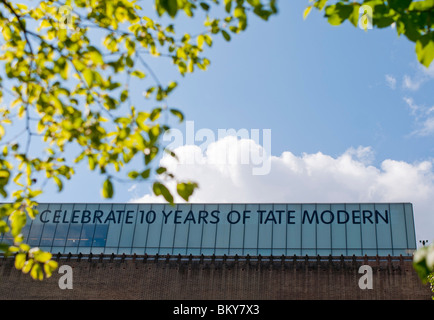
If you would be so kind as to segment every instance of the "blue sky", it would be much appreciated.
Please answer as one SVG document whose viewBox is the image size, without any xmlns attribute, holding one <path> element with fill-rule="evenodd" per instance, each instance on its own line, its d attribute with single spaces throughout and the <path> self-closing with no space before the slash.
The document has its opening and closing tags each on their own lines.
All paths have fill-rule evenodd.
<svg viewBox="0 0 434 320">
<path fill-rule="evenodd" d="M 183 111 L 187 121 L 194 121 L 195 129 L 207 128 L 217 134 L 218 129 L 271 129 L 271 154 L 277 157 L 288 151 L 299 161 L 307 160 L 304 154 L 313 155 L 320 153 L 332 159 L 337 159 L 350 150 L 364 150 L 370 161 L 354 158 L 355 167 L 364 166 L 364 173 L 376 168 L 378 176 L 384 173 L 384 161 L 392 160 L 411 170 L 423 162 L 427 166 L 417 171 L 412 183 L 419 185 L 422 180 L 428 195 L 415 199 L 421 203 L 415 209 L 422 210 L 419 227 L 434 220 L 428 212 L 432 203 L 428 194 L 434 190 L 432 163 L 434 126 L 430 121 L 433 99 L 434 69 L 424 70 L 417 61 L 413 44 L 403 37 L 399 38 L 393 28 L 363 31 L 347 22 L 339 27 L 330 26 L 321 12 L 312 11 L 305 21 L 302 16 L 308 1 L 280 1 L 278 15 L 265 22 L 255 18 L 250 20 L 247 32 L 234 36 L 229 44 L 220 36 L 215 37 L 213 47 L 205 53 L 212 63 L 206 72 L 198 71 L 181 79 L 174 66 L 151 58 L 148 62 L 163 82 L 178 80 L 180 85 L 169 98 L 169 105 Z M 102 179 L 80 167 L 76 176 L 61 194 L 50 187 L 40 200 L 49 202 L 103 202 L 100 192 Z M 122 185 L 116 185 L 115 202 L 124 202 L 150 194 L 149 185 Z M 412 197 L 391 189 L 394 196 L 366 199 L 390 201 L 413 201 Z M 403 170 L 391 184 L 407 185 L 406 174 Z M 313 198 L 276 198 L 269 196 L 271 200 L 299 202 Z M 431 237 L 430 227 L 420 228 L 420 237 Z M 192 21 L 179 17 L 178 22 L 188 29 Z M 318 201 L 340 201 L 336 198 L 317 197 Z M 220 201 L 218 194 L 214 194 L 215 202 Z M 342 201 L 359 200 L 344 197 Z M 185 123 L 177 126 L 184 131 Z M 267 188 L 261 192 L 267 196 Z M 350 183 L 358 184 L 357 178 Z M 245 195 L 245 201 L 252 199 Z M 326 189 L 334 189 L 330 184 Z M 291 187 L 286 191 L 291 195 Z M 330 181 L 339 181 L 333 177 Z"/>
</svg>

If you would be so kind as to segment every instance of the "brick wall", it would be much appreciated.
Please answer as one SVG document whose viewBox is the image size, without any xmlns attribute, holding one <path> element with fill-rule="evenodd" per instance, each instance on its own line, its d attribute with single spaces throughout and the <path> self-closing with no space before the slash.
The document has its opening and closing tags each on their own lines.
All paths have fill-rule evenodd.
<svg viewBox="0 0 434 320">
<path fill-rule="evenodd" d="M 322 299 L 344 300 L 367 299 L 419 299 L 427 300 L 431 299 L 431 292 L 428 285 L 423 285 L 412 268 L 411 258 L 393 257 L 277 257 L 271 259 L 267 257 L 233 257 L 123 256 L 58 256 L 59 265 L 68 265 L 72 267 L 73 290 L 59 288 L 59 281 L 63 275 L 55 272 L 52 277 L 41 282 L 33 280 L 27 275 L 13 268 L 13 258 L 0 258 L 0 299 L 97 299 L 196 300 L 225 299 L 229 300 Z M 358 283 L 363 274 L 358 273 L 360 265 L 371 265 L 373 272 L 373 289 L 360 290 Z"/>
</svg>

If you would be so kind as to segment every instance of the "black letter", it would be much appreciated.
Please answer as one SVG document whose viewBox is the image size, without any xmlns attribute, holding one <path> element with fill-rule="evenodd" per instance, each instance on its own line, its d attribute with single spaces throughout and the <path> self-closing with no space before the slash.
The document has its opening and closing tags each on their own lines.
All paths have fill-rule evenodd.
<svg viewBox="0 0 434 320">
<path fill-rule="evenodd" d="M 311 218 L 309 218 L 308 211 L 306 210 L 305 209 L 302 220 L 302 224 L 304 224 L 305 217 L 307 216 L 307 218 L 309 222 L 309 224 L 312 224 L 314 217 L 315 219 L 317 224 L 319 223 L 318 218 L 317 212 L 318 211 L 314 210 Z"/>
<path fill-rule="evenodd" d="M 100 219 L 103 215 L 103 211 L 99 210 L 95 210 L 94 213 L 93 223 L 97 222 L 95 221 L 98 220 L 98 223 L 102 223 L 101 219 Z"/>
<path fill-rule="evenodd" d="M 295 222 L 292 222 L 291 219 L 296 217 L 294 216 L 292 216 L 291 213 L 295 213 L 295 210 L 288 210 L 287 213 L 287 224 L 295 224 Z"/>
<path fill-rule="evenodd" d="M 164 219 L 164 224 L 167 224 L 167 220 L 170 215 L 171 215 L 172 211 L 170 211 L 170 212 L 166 214 L 164 210 L 162 210 L 163 215 L 165 220 Z"/>
<path fill-rule="evenodd" d="M 149 224 L 153 223 L 154 222 L 156 218 L 156 214 L 155 211 L 151 210 L 147 212 L 146 218 L 146 222 Z M 149 219 L 149 215 L 152 214 L 153 216 L 153 218 L 151 219 Z"/>
<path fill-rule="evenodd" d="M 133 218 L 133 216 L 128 214 L 135 212 L 133 210 L 129 210 L 126 215 L 125 222 L 127 224 L 132 224 L 132 222 L 127 219 L 132 218 Z"/>
<path fill-rule="evenodd" d="M 218 216 L 213 213 L 216 213 L 217 214 L 221 212 L 219 210 L 215 210 L 211 212 L 211 216 L 215 218 L 217 220 L 213 221 L 210 221 L 210 223 L 215 224 L 217 224 L 220 220 Z"/>
<path fill-rule="evenodd" d="M 257 210 L 257 211 L 260 215 L 260 224 L 264 223 L 263 222 L 262 219 L 263 221 L 263 213 L 266 211 L 264 210 Z"/>
<path fill-rule="evenodd" d="M 272 210 L 270 210 L 266 218 L 264 223 L 266 224 L 269 220 L 274 222 L 276 224 L 277 222 L 275 218 L 274 213 Z M 271 219 L 270 217 L 271 215 Z"/>
<path fill-rule="evenodd" d="M 353 210 L 352 213 L 352 218 L 353 224 L 360 224 L 360 220 L 357 222 L 356 223 L 356 218 L 359 219 L 361 218 L 359 217 L 361 216 L 356 216 L 355 214 L 356 212 L 360 213 L 360 210 Z"/>
<path fill-rule="evenodd" d="M 184 220 L 184 224 L 188 221 L 193 221 L 194 224 L 196 224 L 196 223 L 193 212 L 191 209 L 187 215 L 187 216 Z"/>
<path fill-rule="evenodd" d="M 199 213 L 198 224 L 200 224 L 202 219 L 203 219 L 204 223 L 207 224 L 207 220 L 206 219 L 208 215 L 208 212 L 204 210 L 200 210 Z"/>
<path fill-rule="evenodd" d="M 344 224 L 348 222 L 349 218 L 349 214 L 344 210 L 338 210 L 337 213 L 337 218 L 338 224 Z M 340 213 L 344 213 L 345 215 L 345 220 L 343 221 L 341 221 L 340 216 L 341 218 Z"/>
<path fill-rule="evenodd" d="M 244 211 L 243 212 L 243 224 L 245 224 L 246 220 L 247 219 L 251 217 L 246 214 L 251 212 L 250 210 L 246 210 Z"/>
<path fill-rule="evenodd" d="M 178 219 L 179 219 L 182 217 L 178 214 L 183 212 L 181 211 L 183 210 L 176 210 L 175 213 L 174 223 L 177 224 L 181 224 L 180 220 L 179 222 Z"/>
<path fill-rule="evenodd" d="M 372 215 L 372 212 L 368 210 L 363 210 L 363 224 L 366 224 L 366 220 L 369 220 L 371 224 L 373 223 L 371 219 Z M 367 217 L 366 213 L 370 213 L 369 214 Z"/>
<path fill-rule="evenodd" d="M 91 220 L 90 216 L 91 212 L 88 210 L 83 210 L 81 221 L 82 225 L 83 223 L 87 223 Z M 86 220 L 83 218 L 86 218 L 87 221 L 83 221 Z"/>
<path fill-rule="evenodd" d="M 238 223 L 241 217 L 240 218 L 240 213 L 238 211 L 234 210 L 233 210 L 229 212 L 227 216 L 227 219 L 229 223 L 234 224 Z M 229 217 L 233 214 L 231 213 L 236 213 L 238 217 L 236 221 L 231 221 L 233 220 Z"/>
<path fill-rule="evenodd" d="M 385 218 L 381 215 L 379 211 L 375 210 L 375 220 L 377 225 L 378 223 L 378 216 L 380 216 L 385 223 L 388 224 L 388 212 L 389 211 L 385 210 Z"/>
<path fill-rule="evenodd" d="M 54 216 L 53 219 L 53 223 L 59 223 L 59 220 L 58 220 L 60 217 L 61 210 L 55 210 Z"/>
<path fill-rule="evenodd" d="M 321 215 L 321 221 L 326 224 L 328 224 L 332 223 L 334 219 L 334 215 L 332 211 L 326 210 L 322 212 Z M 330 213 L 330 221 L 326 222 L 325 220 L 324 222 L 324 217 L 323 217 L 325 213 Z"/>
<path fill-rule="evenodd" d="M 46 213 L 51 213 L 51 210 L 48 210 L 48 209 L 44 211 L 40 214 L 40 220 L 42 223 L 46 223 L 50 221 L 48 220 L 43 220 L 42 217 L 43 219 L 43 214 Z"/>
</svg>

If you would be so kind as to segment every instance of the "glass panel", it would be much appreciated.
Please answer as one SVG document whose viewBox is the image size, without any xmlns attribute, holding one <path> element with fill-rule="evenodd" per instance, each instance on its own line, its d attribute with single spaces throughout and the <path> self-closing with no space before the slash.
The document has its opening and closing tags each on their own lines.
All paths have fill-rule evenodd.
<svg viewBox="0 0 434 320">
<path fill-rule="evenodd" d="M 331 254 L 336 256 L 343 255 L 347 255 L 346 231 L 346 227 L 348 222 L 349 216 L 348 212 L 347 212 L 344 204 L 331 204 L 331 210 L 334 214 L 335 217 L 333 222 L 331 225 L 331 242 L 332 250 Z"/>
<path fill-rule="evenodd" d="M 119 247 L 118 252 L 117 250 L 117 254 L 123 254 L 130 255 L 132 250 L 131 247 Z"/>
<path fill-rule="evenodd" d="M 145 204 L 138 204 L 138 215 L 134 233 L 133 246 L 135 248 L 142 248 L 143 250 L 133 250 L 139 254 L 144 254 L 144 249 L 146 247 L 146 243 L 148 232 L 148 230 L 152 225 L 155 221 L 157 217 L 155 212 L 151 209 L 151 205 Z"/>
<path fill-rule="evenodd" d="M 275 256 L 286 255 L 286 232 L 287 228 L 286 220 L 287 216 L 286 209 L 286 205 L 282 204 L 274 204 L 274 214 L 277 222 L 273 224 L 272 235 L 273 235 L 272 242 L 273 246 L 272 253 Z"/>
<path fill-rule="evenodd" d="M 348 221 L 346 225 L 347 227 L 347 254 L 351 256 L 354 255 L 358 256 L 362 255 L 361 246 L 362 248 L 361 231 L 360 208 L 359 204 L 346 204 L 346 211 L 349 215 Z"/>
<path fill-rule="evenodd" d="M 88 254 L 91 253 L 91 247 L 79 247 L 78 249 L 78 253 L 84 254 Z"/>
<path fill-rule="evenodd" d="M 52 221 L 57 224 L 55 235 L 53 242 L 53 247 L 64 247 L 66 243 L 66 240 L 70 224 L 71 215 L 73 206 L 72 204 L 62 204 L 61 208 L 52 210 L 53 217 Z"/>
<path fill-rule="evenodd" d="M 264 255 L 266 256 L 271 255 L 272 241 L 272 229 L 275 218 L 272 204 L 260 204 L 258 212 L 259 216 L 259 223 L 258 246 L 258 254 Z"/>
<path fill-rule="evenodd" d="M 163 212 L 165 208 L 165 204 L 153 204 L 150 214 L 148 211 L 149 216 L 155 214 L 155 219 L 153 223 L 149 225 L 148 235 L 146 245 L 146 254 L 153 255 L 158 253 L 160 241 L 161 232 L 164 219 Z"/>
<path fill-rule="evenodd" d="M 97 254 L 105 253 L 105 248 L 103 247 L 92 247 L 91 250 L 92 254 L 98 255 Z"/>
<path fill-rule="evenodd" d="M 94 217 L 98 214 L 97 210 L 99 210 L 99 204 L 87 204 L 85 209 L 82 212 L 82 217 L 83 217 L 82 221 L 88 221 L 87 223 L 83 223 L 81 231 L 79 246 L 79 251 L 83 253 L 89 253 L 92 245 L 94 233 L 95 233 L 95 228 L 96 224 L 94 222 L 95 218 Z"/>
<path fill-rule="evenodd" d="M 175 228 L 174 233 L 169 234 L 173 240 L 173 247 L 177 249 L 176 252 L 174 250 L 174 254 L 186 254 L 187 242 L 188 237 L 189 225 L 192 219 L 194 219 L 194 214 L 191 209 L 191 205 L 177 205 L 174 213 L 173 220 L 170 221 L 175 224 Z M 166 208 L 168 211 L 169 209 L 167 206 Z"/>
<path fill-rule="evenodd" d="M 316 245 L 317 249 L 316 254 L 322 256 L 326 256 L 331 254 L 331 224 L 334 223 L 335 218 L 335 214 L 331 210 L 330 204 L 317 204 L 316 208 L 318 215 L 318 221 L 316 233 L 317 235 Z"/>
<path fill-rule="evenodd" d="M 374 218 L 377 223 L 376 224 L 377 241 L 378 251 L 378 255 L 383 256 L 390 254 L 392 254 L 392 247 L 391 234 L 390 223 L 386 223 L 381 219 L 376 219 Z M 375 204 L 375 215 L 377 215 L 377 212 L 383 216 L 386 216 L 386 212 L 389 212 L 389 204 Z"/>
<path fill-rule="evenodd" d="M 124 218 L 125 214 L 125 205 L 121 204 L 105 205 L 101 205 L 102 210 L 105 214 L 106 219 L 109 224 L 108 232 L 107 237 L 106 248 L 119 248 L 119 243 L 122 226 L 122 222 Z M 117 253 L 116 250 L 110 250 L 110 253 Z"/>
<path fill-rule="evenodd" d="M 231 222 L 230 229 L 230 244 L 229 255 L 243 255 L 244 236 L 245 222 L 250 219 L 251 213 L 244 211 L 246 210 L 245 205 L 239 204 L 232 205 L 231 213 L 229 216 L 229 221 Z"/>
<path fill-rule="evenodd" d="M 302 222 L 301 220 L 302 227 L 301 235 L 302 239 L 301 242 L 302 246 L 302 250 L 301 255 L 316 255 L 316 228 L 318 220 L 318 215 L 315 204 L 302 204 Z"/>
<path fill-rule="evenodd" d="M 74 204 L 72 210 L 69 231 L 68 229 L 68 234 L 66 244 L 67 247 L 78 247 L 80 240 L 82 225 L 80 222 L 81 218 L 81 214 L 84 209 L 85 209 L 86 205 L 84 204 Z"/>
<path fill-rule="evenodd" d="M 29 234 L 28 243 L 31 246 L 39 246 L 44 225 L 41 221 L 39 216 L 39 219 L 37 218 L 33 220 L 32 221 L 30 228 Z M 46 204 L 40 204 L 38 208 L 39 211 L 42 212 L 48 209 L 48 205 Z"/>
<path fill-rule="evenodd" d="M 55 255 L 56 254 L 61 253 L 61 254 L 65 253 L 64 246 L 60 246 L 62 247 L 52 247 L 50 252 Z"/>
<path fill-rule="evenodd" d="M 230 225 L 227 219 L 228 214 L 231 210 L 231 205 L 227 204 L 219 204 L 219 209 L 220 213 L 218 215 L 219 219 L 219 223 L 217 225 L 216 248 L 216 255 L 221 255 L 228 254 L 229 250 L 229 243 Z"/>
<path fill-rule="evenodd" d="M 373 204 L 361 204 L 360 209 L 361 218 L 362 238 L 363 255 L 373 256 L 377 254 L 377 239 L 376 234 L 375 213 L 375 209 Z"/>
<path fill-rule="evenodd" d="M 206 207 L 202 204 L 192 204 L 192 210 L 194 214 L 194 220 L 191 220 L 189 225 L 188 248 L 188 254 L 199 255 L 202 245 L 202 238 L 205 218 L 205 214 L 200 215 L 200 211 L 203 211 Z"/>
<path fill-rule="evenodd" d="M 137 216 L 137 212 L 138 206 L 137 204 L 125 204 L 125 210 L 122 228 L 120 237 L 119 246 L 121 248 L 129 248 L 129 251 L 132 246 L 133 239 Z M 127 253 L 124 249 L 121 253 Z"/>
<path fill-rule="evenodd" d="M 287 207 L 286 223 L 287 229 L 287 240 L 286 244 L 287 246 L 286 255 L 302 255 L 301 245 L 302 246 L 301 242 L 302 238 L 302 208 L 300 204 L 288 204 Z"/>
<path fill-rule="evenodd" d="M 96 252 L 94 250 L 95 247 L 105 247 L 106 245 L 108 229 L 108 225 L 106 224 L 96 224 L 95 227 L 92 244 L 92 252 Z"/>
<path fill-rule="evenodd" d="M 44 206 L 39 204 L 38 208 L 39 216 L 36 218 L 43 223 L 43 227 L 40 245 L 44 247 L 50 247 L 47 250 L 51 251 L 51 247 L 53 243 L 55 233 L 57 225 L 51 221 L 53 217 L 53 212 L 61 208 L 61 204 L 50 204 L 44 208 Z"/>
<path fill-rule="evenodd" d="M 56 225 L 50 224 L 46 224 L 48 225 L 44 225 L 44 226 L 41 239 L 40 246 L 46 247 L 50 247 L 51 248 L 53 241 L 56 228 Z"/>
<path fill-rule="evenodd" d="M 204 223 L 203 231 L 202 244 L 202 249 L 201 253 L 205 255 L 211 255 L 215 253 L 216 235 L 217 225 L 219 217 L 219 209 L 217 204 L 206 204 L 204 210 L 201 214 L 204 220 L 205 218 L 207 223 Z"/>
<path fill-rule="evenodd" d="M 244 234 L 244 250 L 243 255 L 251 255 L 256 256 L 258 253 L 258 238 L 259 214 L 258 212 L 259 206 L 255 204 L 247 204 L 245 208 L 246 214 L 250 216 L 250 218 L 246 220 Z"/>
<path fill-rule="evenodd" d="M 404 204 L 390 204 L 390 220 L 392 231 L 392 235 L 393 251 L 392 255 L 398 255 L 402 254 L 405 255 L 407 247 L 407 240 L 405 220 L 404 211 Z"/>
<path fill-rule="evenodd" d="M 412 255 L 414 250 L 416 249 L 416 242 L 415 229 L 414 222 L 413 207 L 411 203 L 405 203 L 404 206 L 406 221 L 407 237 L 408 241 L 407 239 L 408 249 L 411 250 L 405 254 L 407 255 Z"/>
</svg>

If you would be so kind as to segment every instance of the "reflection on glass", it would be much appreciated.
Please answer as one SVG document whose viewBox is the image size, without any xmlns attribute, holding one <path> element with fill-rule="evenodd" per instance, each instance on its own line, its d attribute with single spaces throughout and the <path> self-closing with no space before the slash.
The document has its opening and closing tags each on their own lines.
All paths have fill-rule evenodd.
<svg viewBox="0 0 434 320">
<path fill-rule="evenodd" d="M 95 234 L 94 232 L 92 247 L 104 247 L 106 244 L 107 239 L 108 225 L 104 225 L 100 224 L 102 225 L 96 225 L 95 230 Z"/>
</svg>

